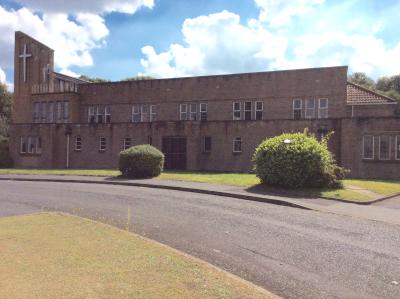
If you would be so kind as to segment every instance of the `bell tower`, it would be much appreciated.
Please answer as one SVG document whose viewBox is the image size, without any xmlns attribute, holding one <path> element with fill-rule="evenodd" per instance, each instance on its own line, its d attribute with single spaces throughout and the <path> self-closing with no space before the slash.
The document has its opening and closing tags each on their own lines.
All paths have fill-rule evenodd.
<svg viewBox="0 0 400 299">
<path fill-rule="evenodd" d="M 14 68 L 14 87 L 13 110 L 13 123 L 28 123 L 32 121 L 32 104 L 30 98 L 30 94 L 48 90 L 52 89 L 53 80 L 54 58 L 54 51 L 45 45 L 39 42 L 22 32 L 18 31 L 15 34 Z"/>
</svg>

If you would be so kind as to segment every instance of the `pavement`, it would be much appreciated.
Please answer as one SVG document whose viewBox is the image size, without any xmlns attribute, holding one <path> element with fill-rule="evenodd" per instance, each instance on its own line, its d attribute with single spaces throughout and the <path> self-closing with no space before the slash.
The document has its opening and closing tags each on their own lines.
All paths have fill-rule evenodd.
<svg viewBox="0 0 400 299">
<path fill-rule="evenodd" d="M 322 198 L 297 197 L 273 194 L 268 194 L 264 191 L 256 188 L 247 188 L 232 186 L 193 182 L 152 179 L 127 179 L 116 177 L 71 176 L 49 175 L 0 175 L 0 180 L 42 181 L 54 182 L 93 183 L 99 184 L 122 185 L 157 188 L 169 190 L 185 191 L 206 194 L 232 197 L 246 200 L 270 203 L 280 205 L 348 216 L 400 225 L 400 195 L 367 205 L 363 205 Z"/>
<path fill-rule="evenodd" d="M 24 181 L 2 180 L 0 184 L 0 217 L 43 211 L 60 211 L 86 217 L 132 231 L 160 242 L 211 263 L 258 285 L 284 298 L 400 298 L 400 230 L 397 225 L 340 215 L 246 200 L 231 197 L 163 189 L 118 185 L 85 183 Z"/>
</svg>

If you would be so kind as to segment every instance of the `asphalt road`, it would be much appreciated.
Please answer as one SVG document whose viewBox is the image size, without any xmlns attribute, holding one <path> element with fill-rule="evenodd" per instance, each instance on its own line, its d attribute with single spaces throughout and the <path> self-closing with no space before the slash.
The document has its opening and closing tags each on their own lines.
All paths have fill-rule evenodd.
<svg viewBox="0 0 400 299">
<path fill-rule="evenodd" d="M 285 298 L 400 298 L 400 226 L 336 215 L 229 198 L 184 192 L 123 186 L 61 183 L 0 181 L 0 216 L 4 216 L 35 212 L 43 210 L 62 211 L 88 217 L 123 228 L 127 226 L 127 214 L 131 214 L 130 230 L 198 257 L 257 284 Z"/>
</svg>

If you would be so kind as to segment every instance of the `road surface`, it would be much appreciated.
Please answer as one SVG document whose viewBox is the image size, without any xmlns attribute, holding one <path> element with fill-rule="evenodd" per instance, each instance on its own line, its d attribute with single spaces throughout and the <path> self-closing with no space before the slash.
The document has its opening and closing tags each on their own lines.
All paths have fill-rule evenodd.
<svg viewBox="0 0 400 299">
<path fill-rule="evenodd" d="M 42 211 L 62 211 L 94 219 L 123 228 L 129 224 L 127 215 L 131 213 L 130 230 L 198 257 L 265 288 L 285 298 L 400 298 L 400 226 L 337 215 L 230 198 L 185 192 L 125 186 L 66 183 L 32 182 L 0 181 L 0 217 Z"/>
</svg>

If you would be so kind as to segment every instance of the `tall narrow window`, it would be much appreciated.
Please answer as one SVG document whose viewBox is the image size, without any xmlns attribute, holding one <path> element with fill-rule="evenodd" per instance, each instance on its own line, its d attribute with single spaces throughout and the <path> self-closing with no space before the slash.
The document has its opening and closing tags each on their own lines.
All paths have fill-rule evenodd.
<svg viewBox="0 0 400 299">
<path fill-rule="evenodd" d="M 46 112 L 47 112 L 46 109 L 46 102 L 42 102 L 41 105 L 41 114 L 40 119 L 41 117 L 41 122 L 44 123 L 46 122 L 46 115 L 47 117 Z"/>
<path fill-rule="evenodd" d="M 263 116 L 263 103 L 262 101 L 259 101 L 255 102 L 255 119 L 258 120 L 262 120 Z"/>
<path fill-rule="evenodd" d="M 131 138 L 124 138 L 123 143 L 123 150 L 125 150 L 131 147 Z"/>
<path fill-rule="evenodd" d="M 111 121 L 111 106 L 107 105 L 106 107 L 105 105 L 105 123 L 110 123 Z"/>
<path fill-rule="evenodd" d="M 305 117 L 306 119 L 310 119 L 315 118 L 315 99 L 306 99 L 305 104 Z"/>
<path fill-rule="evenodd" d="M 242 151 L 242 141 L 241 137 L 237 137 L 233 139 L 233 152 L 236 153 L 241 153 Z"/>
<path fill-rule="evenodd" d="M 140 105 L 133 105 L 132 108 L 132 122 L 139 122 L 141 121 L 140 112 Z"/>
<path fill-rule="evenodd" d="M 241 120 L 241 103 L 239 102 L 233 102 L 233 120 Z"/>
<path fill-rule="evenodd" d="M 207 152 L 205 153 L 211 152 L 212 146 L 212 138 L 209 136 L 204 136 L 203 141 L 203 152 Z"/>
<path fill-rule="evenodd" d="M 103 152 L 106 151 L 106 138 L 104 137 L 99 137 L 99 151 Z"/>
<path fill-rule="evenodd" d="M 400 160 L 400 135 L 398 135 L 397 137 L 396 135 L 395 151 L 395 158 L 396 160 Z"/>
<path fill-rule="evenodd" d="M 363 136 L 363 140 L 362 155 L 363 159 L 374 159 L 374 136 L 370 135 L 365 135 Z"/>
<path fill-rule="evenodd" d="M 382 160 L 390 160 L 390 136 L 384 135 L 380 136 L 379 137 L 379 159 Z"/>
<path fill-rule="evenodd" d="M 30 136 L 28 136 L 28 153 L 29 153 L 33 154 L 35 151 L 35 149 L 36 145 L 34 141 L 34 137 Z"/>
<path fill-rule="evenodd" d="M 81 136 L 76 136 L 75 139 L 75 151 L 81 151 L 82 149 L 82 141 Z"/>
<path fill-rule="evenodd" d="M 207 119 L 207 103 L 200 103 L 200 120 L 202 121 L 206 121 Z"/>
<path fill-rule="evenodd" d="M 192 103 L 190 104 L 189 105 L 190 109 L 189 120 L 197 120 L 197 105 L 196 103 Z"/>
<path fill-rule="evenodd" d="M 302 100 L 300 99 L 294 99 L 293 102 L 293 119 L 301 119 L 302 115 Z"/>
<path fill-rule="evenodd" d="M 47 111 L 48 113 L 47 120 L 49 123 L 53 123 L 54 121 L 54 102 L 48 102 L 48 107 Z"/>
<path fill-rule="evenodd" d="M 252 118 L 252 102 L 248 101 L 249 102 L 244 102 L 244 119 L 247 120 L 251 120 Z"/>
<path fill-rule="evenodd" d="M 69 118 L 69 101 L 64 101 L 63 104 L 64 108 L 63 106 L 64 109 L 63 110 L 63 117 L 64 121 L 67 121 Z"/>
<path fill-rule="evenodd" d="M 102 105 L 98 105 L 97 108 L 97 123 L 103 123 L 104 121 L 104 106 Z"/>
<path fill-rule="evenodd" d="M 319 98 L 318 114 L 318 118 L 328 118 L 328 99 L 324 98 L 320 99 Z"/>
<path fill-rule="evenodd" d="M 35 102 L 33 105 L 33 122 L 39 122 L 39 116 L 40 106 L 39 108 L 40 103 L 39 102 Z"/>
<path fill-rule="evenodd" d="M 152 122 L 156 120 L 156 105 L 150 105 L 150 122 Z"/>
<path fill-rule="evenodd" d="M 187 104 L 180 104 L 180 120 L 187 120 Z"/>
<path fill-rule="evenodd" d="M 145 122 L 149 120 L 147 118 L 148 116 L 148 105 L 146 104 L 142 104 L 140 108 L 140 120 L 141 122 Z"/>
<path fill-rule="evenodd" d="M 88 123 L 94 123 L 95 121 L 95 107 L 93 106 L 89 106 L 88 109 Z"/>
<path fill-rule="evenodd" d="M 58 101 L 56 103 L 56 121 L 61 121 L 62 119 L 62 102 Z"/>
<path fill-rule="evenodd" d="M 35 138 L 36 140 L 35 139 L 36 143 L 36 148 L 35 152 L 38 154 L 41 154 L 42 152 L 42 140 L 40 136 Z"/>
<path fill-rule="evenodd" d="M 20 139 L 20 153 L 22 154 L 27 152 L 27 144 L 26 140 L 27 142 L 26 138 L 21 136 Z"/>
</svg>

